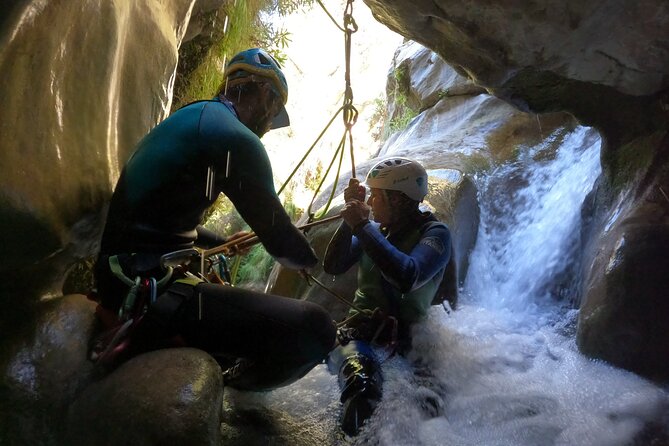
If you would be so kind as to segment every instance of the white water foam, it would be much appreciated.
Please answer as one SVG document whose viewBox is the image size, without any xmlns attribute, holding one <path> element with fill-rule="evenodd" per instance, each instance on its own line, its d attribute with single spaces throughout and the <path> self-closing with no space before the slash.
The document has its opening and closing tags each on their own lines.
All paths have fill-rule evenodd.
<svg viewBox="0 0 669 446">
<path fill-rule="evenodd" d="M 432 308 L 429 320 L 414 331 L 414 347 L 408 357 L 393 357 L 384 364 L 384 398 L 370 421 L 357 438 L 333 437 L 325 432 L 337 425 L 338 395 L 336 380 L 320 365 L 301 382 L 258 398 L 272 410 L 283 410 L 297 419 L 320 420 L 321 444 L 504 446 L 566 445 L 573 446 L 609 446 L 639 444 L 638 435 L 650 426 L 669 430 L 669 393 L 639 376 L 580 355 L 574 342 L 578 311 L 569 308 L 566 290 L 574 285 L 568 279 L 573 270 L 573 251 L 578 244 L 580 205 L 599 174 L 599 139 L 593 129 L 579 128 L 565 137 L 556 153 L 550 147 L 551 140 L 527 150 L 516 163 L 504 166 L 480 181 L 481 225 L 458 310 L 449 314 L 439 307 Z M 298 433 L 285 444 L 303 444 Z"/>
</svg>

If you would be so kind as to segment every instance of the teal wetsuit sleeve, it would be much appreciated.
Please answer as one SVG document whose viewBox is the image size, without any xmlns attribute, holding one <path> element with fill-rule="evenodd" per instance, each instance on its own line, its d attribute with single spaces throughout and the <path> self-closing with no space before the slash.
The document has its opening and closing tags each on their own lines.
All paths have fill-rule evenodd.
<svg viewBox="0 0 669 446">
<path fill-rule="evenodd" d="M 208 156 L 215 163 L 216 173 L 216 182 L 218 189 L 230 199 L 242 217 L 256 234 L 269 253 L 285 266 L 293 268 L 313 267 L 317 262 L 317 258 L 304 236 L 292 223 L 285 211 L 275 191 L 271 166 L 265 149 L 259 139 L 220 104 L 216 104 L 216 108 L 203 114 L 201 122 L 202 134 L 206 136 Z M 219 120 L 225 120 L 225 126 L 220 126 Z"/>
</svg>

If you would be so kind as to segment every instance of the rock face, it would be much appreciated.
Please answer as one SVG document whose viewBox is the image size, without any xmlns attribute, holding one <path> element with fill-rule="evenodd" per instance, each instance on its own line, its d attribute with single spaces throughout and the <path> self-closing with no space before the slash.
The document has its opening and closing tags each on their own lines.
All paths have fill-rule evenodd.
<svg viewBox="0 0 669 446">
<path fill-rule="evenodd" d="M 525 70 L 554 73 L 559 78 L 602 85 L 631 96 L 647 96 L 664 90 L 669 86 L 666 74 L 669 63 L 669 49 L 666 45 L 669 35 L 669 29 L 666 25 L 667 5 L 663 0 L 649 0 L 632 3 L 622 0 L 597 0 L 589 2 L 570 1 L 510 1 L 500 5 L 478 0 L 460 2 L 451 0 L 405 2 L 400 0 L 365 0 L 376 18 L 397 32 L 434 50 L 461 73 L 470 77 L 479 85 L 492 89 L 505 97 L 505 86 Z"/>
<path fill-rule="evenodd" d="M 521 109 L 539 112 L 563 110 L 571 113 L 582 123 L 595 126 L 603 135 L 602 159 L 604 175 L 600 181 L 589 234 L 590 242 L 585 252 L 581 315 L 579 327 L 579 345 L 584 352 L 649 376 L 669 376 L 665 365 L 669 340 L 669 313 L 661 303 L 665 299 L 667 263 L 657 256 L 665 248 L 669 232 L 669 201 L 666 196 L 669 145 L 662 141 L 668 129 L 669 111 L 669 10 L 664 0 L 651 0 L 633 3 L 620 0 L 506 2 L 502 5 L 481 1 L 458 2 L 449 0 L 406 2 L 395 0 L 365 0 L 377 19 L 396 31 L 433 49 L 460 73 L 497 96 Z"/>
<path fill-rule="evenodd" d="M 0 122 L 0 242 L 3 258 L 13 260 L 0 265 L 2 274 L 10 273 L 18 279 L 0 285 L 0 303 L 7 309 L 57 288 L 63 269 L 72 257 L 84 257 L 93 253 L 102 228 L 102 214 L 120 170 L 138 140 L 153 126 L 166 116 L 170 106 L 172 86 L 179 48 L 191 15 L 199 11 L 199 3 L 210 9 L 213 1 L 119 2 L 88 0 L 66 3 L 20 1 L 4 5 L 0 33 L 0 64 L 3 74 L 0 96 L 2 115 Z M 20 292 L 25 297 L 6 302 Z"/>
<path fill-rule="evenodd" d="M 220 368 L 201 352 L 182 353 L 168 361 L 172 368 L 158 375 L 156 390 L 172 397 L 154 398 L 150 409 L 165 418 L 154 418 L 143 435 L 115 424 L 114 428 L 124 430 L 116 438 L 78 426 L 67 443 L 58 443 L 66 431 L 66 410 L 77 396 L 76 408 L 85 408 L 91 365 L 85 358 L 93 320 L 93 304 L 80 295 L 57 298 L 65 267 L 74 259 L 94 254 L 103 224 L 104 210 L 120 170 L 139 139 L 169 112 L 179 48 L 187 33 L 191 37 L 200 32 L 203 16 L 226 0 L 152 1 L 115 2 L 88 0 L 65 3 L 9 0 L 3 3 L 0 18 L 0 66 L 4 75 L 0 91 L 0 251 L 2 258 L 0 271 L 6 279 L 0 286 L 0 325 L 3 337 L 0 347 L 0 443 L 14 444 L 115 444 L 129 432 L 135 444 L 165 444 L 161 430 L 183 444 L 190 444 L 183 435 L 193 438 L 196 444 L 217 444 L 219 412 L 211 409 L 221 396 Z M 119 405 L 108 405 L 105 416 L 132 403 L 148 408 L 146 400 L 124 399 L 109 387 L 105 396 Z M 103 413 L 89 401 L 89 406 L 74 416 L 83 418 Z M 155 370 L 165 368 L 164 362 L 152 360 L 146 366 Z M 191 17 L 195 17 L 192 28 L 187 32 Z M 111 427 L 91 422 L 88 426 Z M 201 388 L 189 388 L 194 381 Z M 169 420 L 169 430 L 161 424 Z"/>
<path fill-rule="evenodd" d="M 459 75 L 434 52 L 414 42 L 408 42 L 396 51 L 391 72 L 388 77 L 388 114 L 391 122 L 408 107 L 418 113 L 407 126 L 392 134 L 383 145 L 378 156 L 406 156 L 419 160 L 428 168 L 455 168 L 469 174 L 479 171 L 496 162 L 502 162 L 511 158 L 517 146 L 537 144 L 559 127 L 574 126 L 571 117 L 563 113 L 536 115 L 521 112 L 509 104 L 490 95 L 471 81 Z"/>
<path fill-rule="evenodd" d="M 585 252 L 583 298 L 576 341 L 583 352 L 646 376 L 663 379 L 669 376 L 669 302 L 666 298 L 669 280 L 669 209 L 667 156 L 669 158 L 669 138 L 661 133 L 633 142 L 619 149 L 618 161 L 624 168 L 616 173 L 611 183 L 624 186 L 620 189 L 611 189 L 602 181 L 594 192 L 588 205 L 591 212 L 588 237 L 590 241 Z M 627 162 L 620 162 L 633 151 L 634 167 Z"/>
</svg>

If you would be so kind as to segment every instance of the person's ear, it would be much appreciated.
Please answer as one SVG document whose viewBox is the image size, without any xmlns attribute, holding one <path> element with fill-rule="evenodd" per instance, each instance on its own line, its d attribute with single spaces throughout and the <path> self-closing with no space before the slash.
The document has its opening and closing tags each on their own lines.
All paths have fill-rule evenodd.
<svg viewBox="0 0 669 446">
<path fill-rule="evenodd" d="M 387 194 L 389 204 L 393 206 L 397 206 L 401 203 L 401 199 L 399 195 L 397 193 L 391 192 Z"/>
</svg>

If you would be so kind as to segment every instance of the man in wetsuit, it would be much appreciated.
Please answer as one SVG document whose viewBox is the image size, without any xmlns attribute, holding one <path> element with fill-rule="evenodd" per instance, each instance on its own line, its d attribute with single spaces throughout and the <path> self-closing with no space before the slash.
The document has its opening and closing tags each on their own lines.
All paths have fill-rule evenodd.
<svg viewBox="0 0 669 446">
<path fill-rule="evenodd" d="M 283 265 L 297 269 L 309 268 L 317 264 L 317 258 L 305 238 L 290 221 L 275 191 L 271 166 L 260 138 L 270 129 L 289 125 L 285 106 L 288 91 L 286 80 L 277 62 L 262 49 L 251 49 L 234 56 L 225 68 L 223 85 L 214 99 L 190 104 L 175 112 L 146 135 L 124 167 L 112 197 L 96 269 L 97 289 L 101 307 L 116 314 L 128 294 L 128 288 L 112 270 L 120 268 L 125 276 L 159 279 L 165 275 L 159 264 L 161 255 L 194 246 L 209 248 L 227 240 L 200 226 L 205 212 L 222 192 L 228 197 L 271 255 Z M 324 359 L 334 343 L 336 330 L 329 315 L 320 307 L 310 303 L 209 283 L 185 283 L 176 277 L 157 292 L 157 298 L 133 334 L 131 355 L 161 346 L 166 339 L 177 336 L 189 346 L 204 349 L 225 364 L 232 358 L 243 358 L 245 372 L 226 375 L 226 384 L 243 389 L 263 390 L 285 385 L 299 378 Z"/>
<path fill-rule="evenodd" d="M 371 192 L 366 204 L 364 187 L 354 179 L 344 191 L 345 205 L 341 213 L 344 220 L 331 240 L 325 255 L 324 270 L 332 274 L 342 274 L 358 261 L 358 285 L 353 304 L 365 313 L 351 309 L 346 326 L 340 333 L 340 344 L 330 355 L 329 366 L 338 376 L 342 391 L 341 400 L 343 404 L 342 429 L 349 435 L 357 434 L 364 421 L 369 418 L 381 397 L 382 379 L 375 347 L 389 347 L 399 342 L 405 349 L 410 343 L 410 329 L 412 324 L 424 320 L 438 290 L 446 267 L 451 257 L 451 241 L 449 229 L 430 213 L 419 211 L 419 204 L 427 194 L 427 172 L 418 162 L 404 158 L 394 157 L 379 162 L 368 173 L 366 183 Z M 371 209 L 373 221 L 369 220 Z"/>
</svg>

